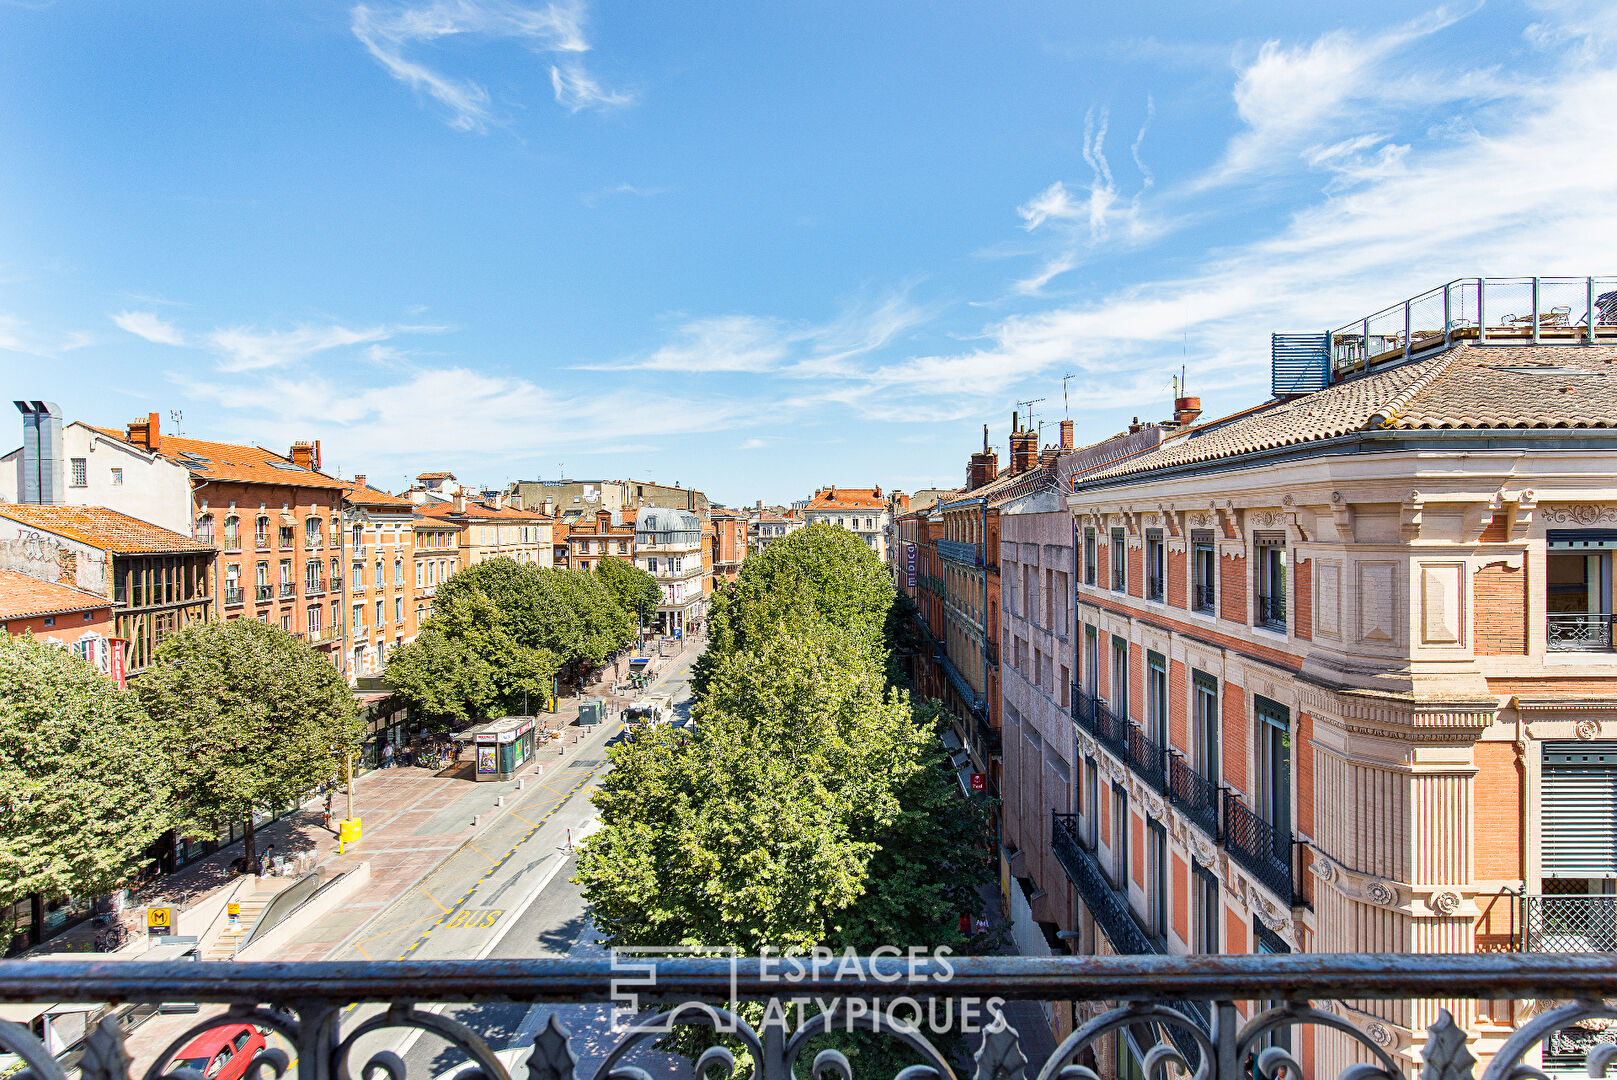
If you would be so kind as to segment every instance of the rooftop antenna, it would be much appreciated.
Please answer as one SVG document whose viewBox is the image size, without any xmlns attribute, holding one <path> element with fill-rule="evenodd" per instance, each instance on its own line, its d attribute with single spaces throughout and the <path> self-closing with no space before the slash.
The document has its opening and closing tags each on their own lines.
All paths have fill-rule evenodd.
<svg viewBox="0 0 1617 1080">
<path fill-rule="evenodd" d="M 1068 401 L 1068 384 L 1071 379 L 1076 377 L 1076 373 L 1067 373 L 1062 379 L 1064 415 L 1064 419 L 1070 420 L 1070 407 Z"/>
<path fill-rule="evenodd" d="M 183 420 L 183 411 L 171 410 L 169 414 L 171 421 L 174 426 L 174 433 L 177 437 L 182 434 L 181 427 Z"/>
<path fill-rule="evenodd" d="M 1025 408 L 1029 425 L 1033 423 L 1033 416 L 1032 405 L 1044 401 L 1046 398 L 1041 398 L 1022 401 L 1015 403 L 1020 407 Z"/>
</svg>

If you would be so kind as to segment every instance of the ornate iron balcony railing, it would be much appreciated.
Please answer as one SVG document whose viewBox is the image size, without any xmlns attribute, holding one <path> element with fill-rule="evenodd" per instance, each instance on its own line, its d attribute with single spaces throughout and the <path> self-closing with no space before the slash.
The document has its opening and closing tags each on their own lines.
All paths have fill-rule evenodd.
<svg viewBox="0 0 1617 1080">
<path fill-rule="evenodd" d="M 1199 611 L 1210 612 L 1214 609 L 1215 597 L 1215 588 L 1212 582 L 1198 582 L 1193 585 L 1192 593 L 1193 601 L 1193 609 Z"/>
<path fill-rule="evenodd" d="M 1549 613 L 1547 617 L 1547 648 L 1551 651 L 1612 651 L 1614 638 L 1613 631 L 1614 615 L 1605 613 Z"/>
<path fill-rule="evenodd" d="M 1077 815 L 1063 814 L 1052 811 L 1052 850 L 1098 926 L 1116 952 L 1125 955 L 1152 955 L 1158 951 L 1149 937 L 1133 918 L 1124 895 L 1115 889 L 1081 839 L 1080 826 Z"/>
<path fill-rule="evenodd" d="M 1217 843 L 1222 839 L 1219 808 L 1221 789 L 1199 773 L 1177 754 L 1170 754 L 1168 760 L 1166 793 L 1171 803 L 1185 814 L 1188 819 Z"/>
<path fill-rule="evenodd" d="M 1162 602 L 1164 598 L 1163 578 L 1159 575 L 1154 574 L 1147 577 L 1146 598 L 1156 602 Z"/>
<path fill-rule="evenodd" d="M 1294 888 L 1293 859 L 1293 841 L 1290 835 L 1256 813 L 1232 793 L 1224 792 L 1224 842 L 1227 852 L 1286 903 L 1295 905 L 1297 898 Z"/>
<path fill-rule="evenodd" d="M 1525 895 L 1521 897 L 1520 947 L 1523 951 L 1561 953 L 1617 952 L 1617 896 L 1607 895 Z"/>
<path fill-rule="evenodd" d="M 936 545 L 938 555 L 943 559 L 975 567 L 983 567 L 983 545 L 979 543 L 944 540 L 937 540 Z"/>
<path fill-rule="evenodd" d="M 872 1032 L 906 1047 L 932 1076 L 946 1080 L 1020 1080 L 1058 1077 L 1104 1036 L 1128 1028 L 1157 1040 L 1143 1049 L 1149 1062 L 1184 1064 L 1182 1052 L 1168 1040 L 1177 1034 L 1202 1059 L 1197 1080 L 1314 1075 L 1277 1043 L 1302 1026 L 1351 1045 L 1335 1058 L 1356 1061 L 1343 1076 L 1405 1080 L 1415 1067 L 1386 1047 L 1386 1033 L 1375 1022 L 1350 1020 L 1344 1002 L 1359 1016 L 1410 1012 L 1386 1002 L 1497 999 L 1567 1001 L 1524 1022 L 1494 1055 L 1479 1080 L 1519 1077 L 1529 1054 L 1578 1021 L 1617 1018 L 1606 1001 L 1617 989 L 1609 955 L 1567 956 L 1356 954 L 1032 957 L 860 958 L 854 964 L 834 953 L 832 961 L 790 982 L 784 961 L 666 956 L 628 968 L 609 959 L 282 963 L 0 962 L 0 1001 L 144 1005 L 185 1001 L 229 1006 L 172 1040 L 138 1075 L 152 1080 L 168 1074 L 176 1052 L 204 1031 L 250 1023 L 271 1031 L 283 1045 L 256 1053 L 246 1075 L 284 1074 L 295 1056 L 299 1080 L 338 1080 L 380 1073 L 405 1080 L 407 1066 L 394 1050 L 356 1052 L 358 1040 L 423 1030 L 441 1036 L 488 1080 L 573 1080 L 644 1075 L 624 1070 L 625 1055 L 675 1029 L 727 1027 L 727 1039 L 750 1052 L 750 1080 L 790 1080 L 799 1071 L 851 1078 L 852 1063 L 835 1049 L 802 1060 L 812 1040 L 832 1029 Z M 1007 1022 L 987 1022 L 965 1070 L 938 1050 L 926 1033 L 926 1001 L 997 1000 L 1123 1002 L 1082 1023 L 1046 1060 L 1028 1061 L 1018 1032 Z M 667 1011 L 639 1014 L 622 1033 L 587 1031 L 575 1039 L 554 1012 L 516 1045 L 498 1050 L 460 1019 L 417 1007 L 416 1002 L 621 1003 L 625 978 L 642 999 Z M 1470 1080 L 1476 1067 L 1464 1033 L 1441 1009 L 1421 1040 L 1420 1075 L 1428 1080 Z M 92 1030 L 77 1066 L 84 1080 L 129 1080 L 131 1060 L 116 1018 L 108 1017 Z M 25 1080 L 65 1080 L 65 1070 L 23 1024 L 0 1020 L 0 1050 L 20 1056 Z M 736 1012 L 735 1001 L 816 1001 L 827 1007 L 806 1020 L 797 1008 L 773 1011 L 774 1023 L 751 1024 Z M 705 1052 L 695 1073 L 735 1064 L 728 1048 Z M 1236 1001 L 1277 1003 L 1243 1020 Z M 598 1064 L 580 1069 L 595 1044 Z"/>
<path fill-rule="evenodd" d="M 1159 793 L 1166 793 L 1166 770 L 1164 749 L 1137 725 L 1128 724 L 1126 731 L 1125 751 L 1127 764 L 1138 776 Z"/>
<path fill-rule="evenodd" d="M 1286 600 L 1284 593 L 1276 596 L 1262 595 L 1257 596 L 1257 620 L 1259 625 L 1272 629 L 1285 630 L 1287 623 Z"/>
<path fill-rule="evenodd" d="M 1128 761 L 1128 741 L 1130 725 L 1127 720 L 1115 714 L 1105 702 L 1097 701 L 1095 712 L 1096 721 L 1094 734 L 1097 740 L 1120 761 Z"/>
</svg>

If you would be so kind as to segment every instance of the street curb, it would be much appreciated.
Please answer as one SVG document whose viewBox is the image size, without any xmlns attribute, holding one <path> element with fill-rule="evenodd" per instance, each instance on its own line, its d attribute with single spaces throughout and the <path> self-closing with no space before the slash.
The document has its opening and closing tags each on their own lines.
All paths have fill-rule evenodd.
<svg viewBox="0 0 1617 1080">
<path fill-rule="evenodd" d="M 366 931 L 370 924 L 385 917 L 395 908 L 404 902 L 420 884 L 506 816 L 514 804 L 514 799 L 511 804 L 495 807 L 480 817 L 479 823 L 471 833 L 453 849 L 409 882 L 392 901 L 358 926 L 348 935 L 329 949 L 322 959 L 330 959 L 357 939 Z M 558 766 L 567 760 L 569 753 L 565 751 L 555 762 Z M 583 745 L 581 741 L 572 748 L 575 752 Z"/>
</svg>

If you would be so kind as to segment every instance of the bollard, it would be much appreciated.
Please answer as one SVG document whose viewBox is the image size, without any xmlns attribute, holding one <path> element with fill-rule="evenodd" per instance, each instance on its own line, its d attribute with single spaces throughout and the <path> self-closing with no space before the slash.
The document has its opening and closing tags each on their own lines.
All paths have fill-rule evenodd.
<svg viewBox="0 0 1617 1080">
<path fill-rule="evenodd" d="M 524 778 L 518 778 L 516 782 L 516 790 L 522 790 L 524 786 L 525 780 Z"/>
<path fill-rule="evenodd" d="M 471 827 L 477 827 L 480 821 L 481 815 L 477 815 L 472 817 L 471 823 Z"/>
<path fill-rule="evenodd" d="M 505 803 L 505 797 L 502 795 L 497 798 L 496 803 L 496 807 L 502 807 Z"/>
</svg>

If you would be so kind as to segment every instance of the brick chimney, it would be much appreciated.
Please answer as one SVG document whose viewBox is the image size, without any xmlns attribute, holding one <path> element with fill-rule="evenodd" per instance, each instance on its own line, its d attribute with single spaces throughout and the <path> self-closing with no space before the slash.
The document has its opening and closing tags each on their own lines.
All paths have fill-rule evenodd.
<svg viewBox="0 0 1617 1080">
<path fill-rule="evenodd" d="M 1175 399 L 1174 406 L 1174 419 L 1180 427 L 1190 426 L 1201 414 L 1200 397 L 1180 397 Z"/>
<path fill-rule="evenodd" d="M 289 453 L 289 457 L 292 463 L 311 471 L 318 471 L 320 467 L 320 445 L 318 440 L 312 441 L 299 440 L 293 443 Z"/>
<path fill-rule="evenodd" d="M 988 424 L 983 427 L 984 444 L 982 452 L 972 454 L 968 468 L 966 488 L 970 491 L 992 482 L 997 477 L 998 465 L 997 454 L 990 449 L 989 442 Z"/>
<path fill-rule="evenodd" d="M 366 474 L 357 474 L 353 479 L 353 485 L 356 490 L 361 490 L 366 488 Z"/>
<path fill-rule="evenodd" d="M 158 412 L 151 412 L 144 421 L 136 420 L 129 423 L 126 430 L 126 438 L 132 444 L 143 447 L 153 452 L 159 452 L 161 444 L 160 419 Z"/>
<path fill-rule="evenodd" d="M 1021 427 L 1018 413 L 1013 412 L 1013 426 L 1010 438 L 1011 475 L 1016 475 L 1030 470 L 1036 467 L 1038 462 L 1038 440 L 1036 432 Z"/>
<path fill-rule="evenodd" d="M 508 494 L 508 502 L 510 507 L 514 510 L 524 510 L 523 500 L 520 489 L 513 489 Z"/>
<path fill-rule="evenodd" d="M 465 514 L 466 506 L 465 494 L 457 492 L 452 498 L 451 504 L 453 513 L 458 514 Z"/>
<path fill-rule="evenodd" d="M 1060 422 L 1060 440 L 1059 445 L 1062 450 L 1075 449 L 1074 428 L 1074 422 L 1069 419 Z"/>
</svg>

